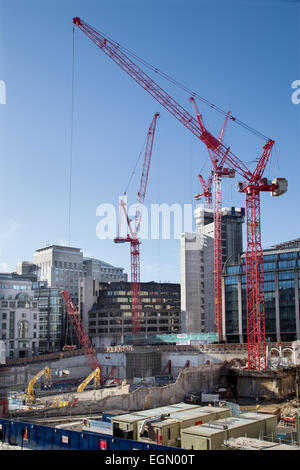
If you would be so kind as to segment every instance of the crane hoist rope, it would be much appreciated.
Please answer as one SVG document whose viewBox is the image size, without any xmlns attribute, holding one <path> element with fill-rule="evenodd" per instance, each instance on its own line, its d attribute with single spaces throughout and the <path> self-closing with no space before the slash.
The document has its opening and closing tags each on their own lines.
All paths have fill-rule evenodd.
<svg viewBox="0 0 300 470">
<path fill-rule="evenodd" d="M 133 58 L 147 68 L 178 88 L 197 99 L 209 107 L 222 115 L 226 116 L 227 112 L 218 106 L 214 104 L 207 99 L 200 95 L 199 93 L 192 90 L 155 66 L 151 64 L 128 49 L 124 46 L 110 38 L 108 35 L 96 28 L 92 28 L 97 32 L 105 36 L 105 38 L 115 44 L 118 48 L 129 56 Z M 258 137 L 264 140 L 269 140 L 269 138 L 259 131 L 253 128 L 241 120 L 230 114 L 229 119 L 233 122 L 237 124 Z"/>
</svg>

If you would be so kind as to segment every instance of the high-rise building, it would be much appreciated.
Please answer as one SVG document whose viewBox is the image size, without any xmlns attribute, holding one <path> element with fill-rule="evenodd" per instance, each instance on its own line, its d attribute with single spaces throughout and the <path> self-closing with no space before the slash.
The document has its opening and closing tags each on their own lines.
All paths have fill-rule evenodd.
<svg viewBox="0 0 300 470">
<path fill-rule="evenodd" d="M 263 249 L 264 265 L 265 327 L 267 340 L 276 342 L 283 341 L 292 341 L 300 339 L 299 298 L 300 276 L 300 239 L 281 243 L 269 249 Z M 238 263 L 233 264 L 229 262 L 225 264 L 223 279 L 223 305 L 224 333 L 227 342 L 247 342 L 247 310 L 246 287 L 246 256 L 244 252 Z"/>
<path fill-rule="evenodd" d="M 85 277 L 84 276 L 83 254 L 80 248 L 68 247 L 56 245 L 52 245 L 36 250 L 33 257 L 33 262 L 37 267 L 37 276 L 40 281 L 47 281 L 49 287 L 57 287 L 68 291 L 71 298 L 77 305 L 78 301 L 78 286 L 79 278 Z"/>
<path fill-rule="evenodd" d="M 199 205 L 195 210 L 196 232 L 182 234 L 180 249 L 181 269 L 181 299 L 182 321 L 182 332 L 189 333 L 199 333 L 210 332 L 214 330 L 214 213 L 212 209 L 206 209 Z M 222 260 L 224 265 L 227 259 L 230 257 L 232 262 L 237 261 L 239 255 L 242 251 L 242 225 L 244 221 L 245 212 L 243 208 L 233 208 L 222 208 Z"/>
<path fill-rule="evenodd" d="M 101 260 L 93 258 L 83 257 L 82 249 L 78 248 L 53 245 L 36 250 L 33 257 L 33 265 L 36 271 L 39 281 L 47 281 L 49 287 L 57 287 L 68 291 L 70 296 L 74 302 L 78 305 L 78 298 L 79 280 L 85 278 L 89 278 L 105 282 L 127 281 L 127 274 L 124 273 L 124 268 L 119 267 L 115 267 Z M 27 270 L 33 269 L 28 262 L 18 263 L 18 269 Z"/>
</svg>

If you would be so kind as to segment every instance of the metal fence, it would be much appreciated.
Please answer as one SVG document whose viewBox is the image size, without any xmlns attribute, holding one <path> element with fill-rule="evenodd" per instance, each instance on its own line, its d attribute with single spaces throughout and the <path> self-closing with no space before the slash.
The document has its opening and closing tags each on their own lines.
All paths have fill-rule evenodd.
<svg viewBox="0 0 300 470">
<path fill-rule="evenodd" d="M 61 429 L 13 420 L 0 419 L 0 428 L 3 432 L 5 441 L 11 445 L 21 446 L 34 450 L 128 450 L 174 450 L 175 448 L 118 438 L 108 435 L 90 432 L 91 431 L 77 431 Z"/>
</svg>

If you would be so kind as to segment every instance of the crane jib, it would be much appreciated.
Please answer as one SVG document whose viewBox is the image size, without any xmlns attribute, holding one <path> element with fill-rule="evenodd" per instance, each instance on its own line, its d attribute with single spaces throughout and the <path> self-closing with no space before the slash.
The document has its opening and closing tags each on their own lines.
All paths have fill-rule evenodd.
<svg viewBox="0 0 300 470">
<path fill-rule="evenodd" d="M 220 146 L 220 141 L 216 138 L 209 132 L 205 129 L 200 137 L 200 141 L 201 139 L 205 144 L 208 147 L 212 150 L 214 151 L 215 150 Z"/>
</svg>

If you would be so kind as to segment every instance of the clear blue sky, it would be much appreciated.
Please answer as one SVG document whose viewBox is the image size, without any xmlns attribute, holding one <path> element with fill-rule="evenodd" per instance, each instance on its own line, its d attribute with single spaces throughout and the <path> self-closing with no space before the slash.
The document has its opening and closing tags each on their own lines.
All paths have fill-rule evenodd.
<svg viewBox="0 0 300 470">
<path fill-rule="evenodd" d="M 289 182 L 289 192 L 280 198 L 271 198 L 269 194 L 262 194 L 262 238 L 264 247 L 300 236 L 299 203 L 299 143 L 300 106 L 291 103 L 291 82 L 300 80 L 299 49 L 300 2 L 273 1 L 129 0 L 0 0 L 0 79 L 5 81 L 7 89 L 6 105 L 0 105 L 1 208 L 0 239 L 0 270 L 14 269 L 18 260 L 32 260 L 33 251 L 49 243 L 62 243 L 68 239 L 68 202 L 70 146 L 72 45 L 72 17 L 78 16 L 201 95 L 276 141 L 276 148 L 266 172 L 267 177 L 285 176 Z M 197 175 L 206 161 L 205 172 L 209 167 L 206 148 L 199 141 L 107 57 L 76 27 L 75 36 L 75 73 L 71 245 L 82 248 L 85 255 L 99 258 L 130 271 L 129 245 L 116 246 L 112 240 L 100 241 L 96 235 L 96 207 L 103 202 L 117 205 L 119 195 L 123 193 L 145 138 L 148 127 L 155 112 L 160 112 L 150 171 L 146 203 L 192 204 L 194 194 L 200 190 Z M 180 282 L 179 240 L 147 240 L 141 244 L 142 280 Z M 225 137 L 232 150 L 243 162 L 253 161 L 259 154 L 263 141 L 231 124 Z M 223 206 L 244 206 L 244 196 L 236 193 L 235 184 L 225 180 L 223 186 Z M 193 112 L 187 95 L 165 82 L 158 82 L 189 111 Z M 201 106 L 201 111 L 216 134 L 221 124 L 220 116 Z M 128 194 L 129 202 L 134 204 L 139 177 L 138 173 L 133 180 Z"/>
</svg>

